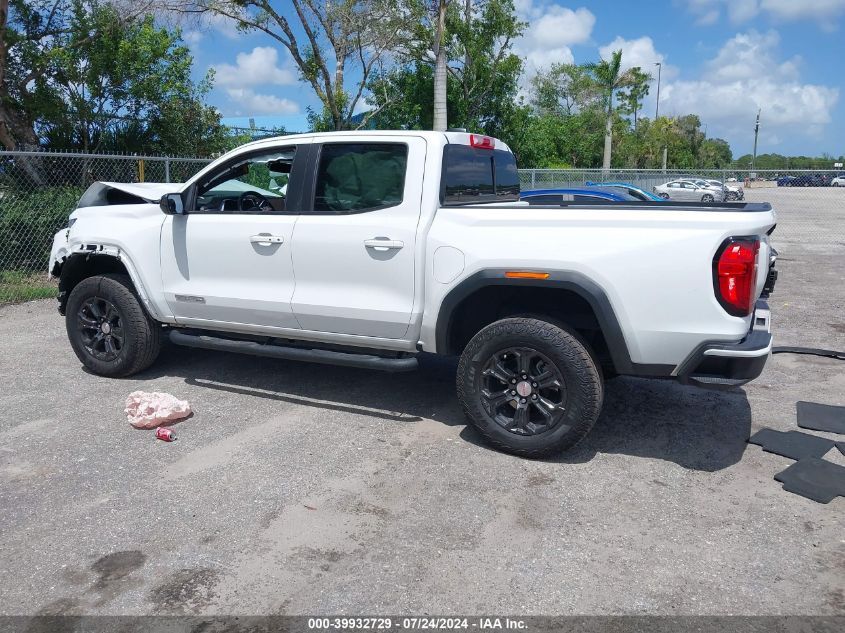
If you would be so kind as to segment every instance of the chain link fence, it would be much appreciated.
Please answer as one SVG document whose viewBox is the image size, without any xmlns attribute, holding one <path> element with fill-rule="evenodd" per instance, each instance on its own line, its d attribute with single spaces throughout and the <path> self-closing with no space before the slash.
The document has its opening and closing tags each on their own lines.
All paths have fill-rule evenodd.
<svg viewBox="0 0 845 633">
<path fill-rule="evenodd" d="M 47 278 L 46 270 L 53 234 L 66 225 L 68 216 L 87 187 L 95 181 L 149 182 L 184 182 L 210 161 L 205 159 L 38 152 L 0 152 L 0 304 L 55 296 L 55 284 Z M 845 171 L 786 171 L 698 170 L 690 171 L 570 169 L 562 170 L 526 169 L 520 171 L 522 190 L 584 186 L 588 182 L 621 182 L 634 184 L 650 192 L 656 187 L 674 179 L 691 177 L 717 180 L 742 188 L 744 201 L 772 203 L 778 214 L 778 227 L 773 240 L 781 252 L 793 253 L 815 251 L 834 256 L 830 263 L 814 264 L 828 267 L 831 277 L 841 280 L 842 263 L 845 259 L 845 180 L 837 180 Z M 842 283 L 837 291 L 842 294 Z"/>
<path fill-rule="evenodd" d="M 845 246 L 845 170 L 809 171 L 787 170 L 769 171 L 755 170 L 692 170 L 674 171 L 652 170 L 611 170 L 605 173 L 600 169 L 524 169 L 519 171 L 522 191 L 552 188 L 582 188 L 588 183 L 626 183 L 635 185 L 650 193 L 658 193 L 654 188 L 675 180 L 717 180 L 732 189 L 741 188 L 742 200 L 748 202 L 771 202 L 778 215 L 778 225 L 774 240 L 779 243 L 790 243 L 813 248 L 821 246 Z"/>
<path fill-rule="evenodd" d="M 0 152 L 0 304 L 56 296 L 55 283 L 48 278 L 46 271 L 53 235 L 67 224 L 68 216 L 76 207 L 77 202 L 86 189 L 95 181 L 130 182 L 180 182 L 187 179 L 208 163 L 210 159 L 198 159 L 71 153 L 23 152 Z"/>
</svg>

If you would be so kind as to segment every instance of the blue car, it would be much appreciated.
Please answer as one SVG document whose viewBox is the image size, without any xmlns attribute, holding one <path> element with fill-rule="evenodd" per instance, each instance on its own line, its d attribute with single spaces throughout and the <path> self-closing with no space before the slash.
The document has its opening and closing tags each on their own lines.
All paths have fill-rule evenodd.
<svg viewBox="0 0 845 633">
<path fill-rule="evenodd" d="M 524 191 L 520 193 L 520 199 L 526 201 L 531 205 L 558 205 L 565 202 L 586 203 L 640 201 L 640 199 L 622 191 L 595 187 L 585 187 L 583 188 L 568 188 L 544 189 Z"/>
<path fill-rule="evenodd" d="M 588 181 L 584 184 L 589 187 L 598 187 L 622 190 L 637 199 L 645 201 L 652 201 L 665 202 L 665 200 L 659 196 L 634 185 L 627 183 L 618 182 L 602 183 L 596 183 Z"/>
</svg>

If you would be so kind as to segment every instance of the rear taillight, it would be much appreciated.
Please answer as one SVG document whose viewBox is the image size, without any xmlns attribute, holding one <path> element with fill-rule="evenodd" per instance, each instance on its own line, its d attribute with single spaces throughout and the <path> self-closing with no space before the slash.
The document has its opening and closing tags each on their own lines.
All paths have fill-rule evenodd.
<svg viewBox="0 0 845 633">
<path fill-rule="evenodd" d="M 714 288 L 718 301 L 728 313 L 734 316 L 747 316 L 752 312 L 755 296 L 757 272 L 757 257 L 760 246 L 760 240 L 752 238 L 730 238 L 725 242 L 714 260 L 713 266 Z"/>
<path fill-rule="evenodd" d="M 495 149 L 495 141 L 492 137 L 472 134 L 470 136 L 470 143 L 471 147 L 479 149 L 489 149 L 491 150 Z"/>
</svg>

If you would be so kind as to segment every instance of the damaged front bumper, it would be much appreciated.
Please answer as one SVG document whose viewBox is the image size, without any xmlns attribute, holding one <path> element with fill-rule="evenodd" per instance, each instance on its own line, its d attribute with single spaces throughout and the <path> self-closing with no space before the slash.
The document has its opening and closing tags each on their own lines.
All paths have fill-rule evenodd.
<svg viewBox="0 0 845 633">
<path fill-rule="evenodd" d="M 53 239 L 48 266 L 48 274 L 52 277 L 58 278 L 60 274 L 62 264 L 69 254 L 69 247 L 68 245 L 70 228 L 64 228 L 55 234 Z"/>
</svg>

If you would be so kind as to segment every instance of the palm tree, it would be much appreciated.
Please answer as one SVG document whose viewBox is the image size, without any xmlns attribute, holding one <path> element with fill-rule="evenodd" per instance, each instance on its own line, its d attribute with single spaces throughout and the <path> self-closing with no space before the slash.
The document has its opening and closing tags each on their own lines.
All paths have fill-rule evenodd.
<svg viewBox="0 0 845 633">
<path fill-rule="evenodd" d="M 635 83 L 635 77 L 631 69 L 623 71 L 621 69 L 622 49 L 612 52 L 609 60 L 602 60 L 597 63 L 590 63 L 585 65 L 586 69 L 590 71 L 597 88 L 602 95 L 606 117 L 606 123 L 603 162 L 603 170 L 610 170 L 612 145 L 613 102 L 615 93 L 620 89 L 627 87 Z"/>
<path fill-rule="evenodd" d="M 447 127 L 447 55 L 445 42 L 446 36 L 446 22 L 447 0 L 439 0 L 437 7 L 437 16 L 434 51 L 435 55 L 433 127 L 434 131 L 445 131 Z"/>
</svg>

